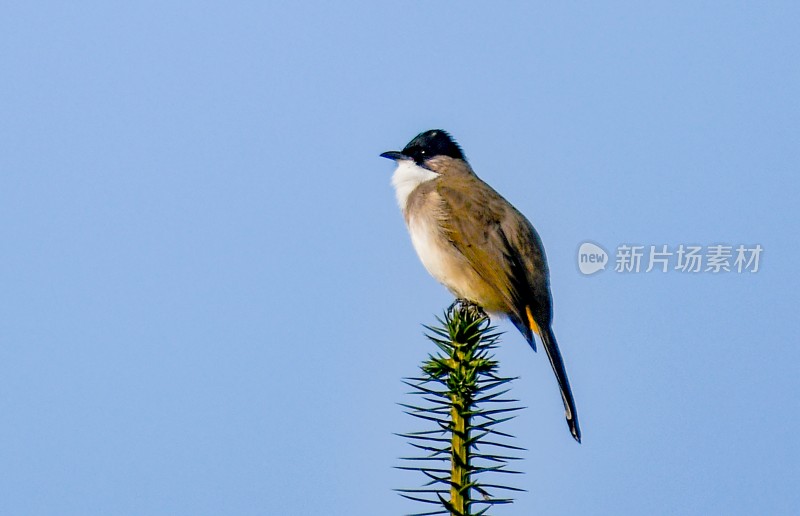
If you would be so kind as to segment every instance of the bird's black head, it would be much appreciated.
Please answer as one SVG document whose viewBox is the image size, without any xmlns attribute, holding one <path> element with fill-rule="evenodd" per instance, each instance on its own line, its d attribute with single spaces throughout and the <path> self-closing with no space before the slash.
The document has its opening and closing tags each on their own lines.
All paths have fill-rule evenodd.
<svg viewBox="0 0 800 516">
<path fill-rule="evenodd" d="M 412 159 L 418 164 L 422 164 L 429 159 L 438 156 L 447 156 L 456 159 L 465 160 L 464 154 L 459 146 L 446 131 L 438 129 L 424 131 L 418 135 L 407 144 L 401 152 L 394 151 L 383 153 L 381 156 L 393 159 Z"/>
<path fill-rule="evenodd" d="M 402 152 L 405 155 L 413 159 L 418 163 L 436 156 L 448 156 L 452 158 L 464 160 L 463 152 L 459 146 L 445 130 L 433 129 L 419 134 L 406 145 Z"/>
</svg>

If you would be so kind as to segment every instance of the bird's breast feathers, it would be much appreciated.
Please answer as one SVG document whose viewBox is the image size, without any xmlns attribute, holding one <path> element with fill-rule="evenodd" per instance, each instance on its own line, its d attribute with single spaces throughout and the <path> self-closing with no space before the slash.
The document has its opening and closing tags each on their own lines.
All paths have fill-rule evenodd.
<svg viewBox="0 0 800 516">
<path fill-rule="evenodd" d="M 459 266 L 459 261 L 454 249 L 447 249 L 436 217 L 414 210 L 407 218 L 408 228 L 412 243 L 421 261 L 430 274 L 441 283 L 452 289 Z"/>
</svg>

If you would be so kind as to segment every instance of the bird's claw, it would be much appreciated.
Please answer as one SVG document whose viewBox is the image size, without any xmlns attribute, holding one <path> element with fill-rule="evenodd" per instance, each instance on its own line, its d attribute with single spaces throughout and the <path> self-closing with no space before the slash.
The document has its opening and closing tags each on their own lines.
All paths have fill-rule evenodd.
<svg viewBox="0 0 800 516">
<path fill-rule="evenodd" d="M 448 311 L 451 312 L 458 310 L 466 310 L 470 312 L 478 318 L 488 318 L 488 316 L 484 310 L 481 306 L 469 300 L 462 298 L 456 298 L 452 304 L 448 307 Z"/>
</svg>

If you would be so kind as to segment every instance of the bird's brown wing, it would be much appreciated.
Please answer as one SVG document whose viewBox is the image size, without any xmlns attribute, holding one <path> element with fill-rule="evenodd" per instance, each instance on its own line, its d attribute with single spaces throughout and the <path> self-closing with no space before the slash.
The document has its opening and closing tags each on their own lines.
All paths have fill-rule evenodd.
<svg viewBox="0 0 800 516">
<path fill-rule="evenodd" d="M 546 263 L 539 238 L 528 221 L 494 190 L 475 176 L 450 179 L 446 185 L 440 183 L 436 190 L 442 201 L 442 213 L 441 226 L 445 235 L 456 249 L 488 284 L 493 286 L 505 309 L 517 326 L 528 326 L 527 307 L 531 310 L 539 325 L 549 324 L 550 305 Z"/>
</svg>

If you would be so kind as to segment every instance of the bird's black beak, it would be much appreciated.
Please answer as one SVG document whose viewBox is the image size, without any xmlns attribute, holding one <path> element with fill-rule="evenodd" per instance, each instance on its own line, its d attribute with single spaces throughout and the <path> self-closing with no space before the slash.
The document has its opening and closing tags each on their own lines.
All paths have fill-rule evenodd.
<svg viewBox="0 0 800 516">
<path fill-rule="evenodd" d="M 380 153 L 380 157 L 381 157 L 397 161 L 397 160 L 406 159 L 410 159 L 401 152 L 397 151 L 388 151 L 381 154 Z"/>
</svg>

